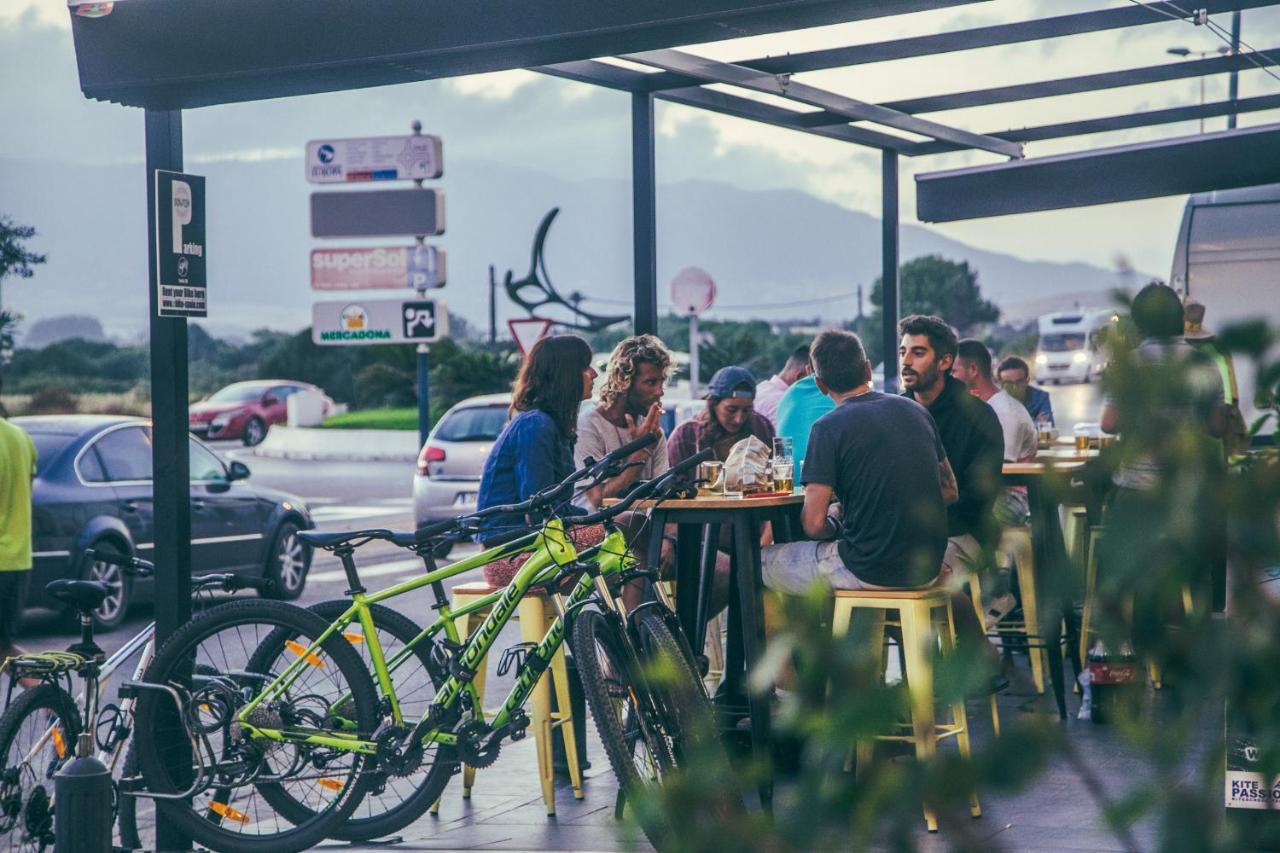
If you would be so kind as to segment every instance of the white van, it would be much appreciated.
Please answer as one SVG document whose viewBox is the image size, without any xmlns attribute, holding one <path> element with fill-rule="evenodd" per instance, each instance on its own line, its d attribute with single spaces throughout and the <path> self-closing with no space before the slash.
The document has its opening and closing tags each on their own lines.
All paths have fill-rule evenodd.
<svg viewBox="0 0 1280 853">
<path fill-rule="evenodd" d="M 1206 306 L 1205 328 L 1216 330 L 1247 319 L 1265 318 L 1274 328 L 1280 325 L 1280 183 L 1255 187 L 1190 195 L 1187 202 L 1175 250 L 1170 284 L 1183 296 L 1196 299 Z M 1246 423 L 1252 423 L 1259 413 L 1253 405 L 1256 385 L 1253 367 L 1244 359 L 1236 359 L 1235 366 L 1241 408 Z M 1275 423 L 1270 423 L 1264 432 L 1275 433 Z"/>
<path fill-rule="evenodd" d="M 1107 360 L 1103 333 L 1116 318 L 1110 310 L 1087 309 L 1044 315 L 1039 318 L 1039 342 L 1035 359 L 1036 380 L 1043 384 L 1050 382 L 1060 384 L 1064 381 L 1089 383 L 1094 377 L 1101 375 Z"/>
</svg>

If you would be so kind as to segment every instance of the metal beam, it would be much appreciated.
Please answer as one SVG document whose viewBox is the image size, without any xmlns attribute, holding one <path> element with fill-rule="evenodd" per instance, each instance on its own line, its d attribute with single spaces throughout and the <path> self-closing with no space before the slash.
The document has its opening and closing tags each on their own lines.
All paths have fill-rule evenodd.
<svg viewBox="0 0 1280 853">
<path fill-rule="evenodd" d="M 874 43 L 746 60 L 735 63 L 755 70 L 772 74 L 804 72 L 1009 44 L 1158 23 L 1170 20 L 1169 15 L 1182 19 L 1189 4 L 1182 2 L 1156 2 L 962 30 Z M 1213 14 L 1276 4 L 1276 0 L 1197 0 L 1194 9 L 1204 9 Z M 698 79 L 688 74 L 667 73 L 650 76 L 646 84 L 654 91 L 697 85 Z"/>
<path fill-rule="evenodd" d="M 941 222 L 1092 205 L 1280 182 L 1280 123 L 1254 127 L 955 170 L 916 175 L 917 218 L 927 222 Z"/>
<path fill-rule="evenodd" d="M 880 105 L 909 114 L 943 111 L 1139 85 L 1243 70 L 1278 64 L 1274 50 L 1264 52 L 1166 63 L 1150 66 L 1029 83 L 1010 85 L 972 91 L 885 102 Z M 832 116 L 834 122 L 840 117 Z"/>
<path fill-rule="evenodd" d="M 833 93 L 772 74 L 764 74 L 743 66 L 720 62 L 677 50 L 658 50 L 625 55 L 623 59 L 682 73 L 706 82 L 727 84 L 814 106 L 856 121 L 870 121 L 897 129 L 1015 158 L 1022 157 L 1021 145 L 955 128 Z"/>
<path fill-rule="evenodd" d="M 899 389 L 898 360 L 897 356 L 899 345 L 897 330 L 900 310 L 899 287 L 899 218 L 900 214 L 897 153 L 885 150 L 882 154 L 882 252 L 881 295 L 883 370 L 884 393 L 897 394 Z"/>
<path fill-rule="evenodd" d="M 630 92 L 645 91 L 643 80 L 645 73 L 620 67 L 596 60 L 582 60 L 551 65 L 538 66 L 530 69 L 547 75 L 617 90 Z"/>
<path fill-rule="evenodd" d="M 634 301 L 633 322 L 635 334 L 657 334 L 656 233 L 656 199 L 654 97 L 649 93 L 634 93 L 631 97 L 633 225 L 634 279 Z"/>
<path fill-rule="evenodd" d="M 1029 142 L 1156 125 L 1272 109 L 1280 109 L 1280 95 L 1268 95 L 1233 101 L 1229 100 L 1195 105 L 1125 114 L 1096 119 L 1084 120 L 999 132 L 992 135 L 1015 141 Z M 912 145 L 906 153 L 914 156 L 960 150 L 960 146 L 945 143 L 928 142 Z"/>
</svg>

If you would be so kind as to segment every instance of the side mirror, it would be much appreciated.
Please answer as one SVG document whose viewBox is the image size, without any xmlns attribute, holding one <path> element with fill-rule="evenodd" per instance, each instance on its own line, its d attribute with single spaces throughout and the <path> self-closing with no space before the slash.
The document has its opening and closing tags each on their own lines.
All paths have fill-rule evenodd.
<svg viewBox="0 0 1280 853">
<path fill-rule="evenodd" d="M 229 482 L 232 481 L 241 480 L 249 478 L 251 472 L 248 466 L 242 462 L 237 460 L 230 461 L 227 471 L 227 478 Z"/>
</svg>

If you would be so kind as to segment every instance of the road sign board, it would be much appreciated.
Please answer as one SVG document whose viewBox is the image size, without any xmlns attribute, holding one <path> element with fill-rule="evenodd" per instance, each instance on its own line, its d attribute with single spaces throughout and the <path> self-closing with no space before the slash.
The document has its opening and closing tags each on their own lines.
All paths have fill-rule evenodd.
<svg viewBox="0 0 1280 853">
<path fill-rule="evenodd" d="M 443 234 L 445 230 L 445 208 L 443 190 L 411 188 L 360 192 L 324 191 L 312 193 L 310 203 L 312 236 L 319 238 L 394 236 L 431 236 Z"/>
<path fill-rule="evenodd" d="M 312 340 L 319 345 L 363 345 L 417 343 L 429 343 L 448 336 L 448 315 L 445 303 L 437 299 L 383 299 L 371 300 L 354 299 L 350 300 L 317 302 L 313 306 Z"/>
<path fill-rule="evenodd" d="M 536 317 L 508 320 L 508 324 L 511 334 L 522 354 L 527 354 L 538 341 L 547 334 L 552 324 L 552 320 Z"/>
<path fill-rule="evenodd" d="M 306 148 L 306 172 L 308 181 L 315 183 L 338 183 L 439 178 L 443 173 L 443 153 L 441 137 L 430 135 L 399 136 L 309 141 Z"/>
<path fill-rule="evenodd" d="M 156 169 L 155 176 L 156 281 L 158 289 L 157 312 L 160 317 L 207 317 L 205 190 L 205 177 Z"/>
<path fill-rule="evenodd" d="M 696 267 L 688 267 L 679 271 L 671 283 L 671 296 L 673 304 L 683 313 L 697 315 L 710 308 L 714 302 L 716 287 L 714 281 L 706 271 Z"/>
<path fill-rule="evenodd" d="M 315 249 L 311 251 L 311 288 L 319 291 L 414 288 L 426 289 L 444 286 L 446 279 L 446 251 L 438 246 L 411 246 L 407 247 L 372 247 L 329 249 Z"/>
</svg>

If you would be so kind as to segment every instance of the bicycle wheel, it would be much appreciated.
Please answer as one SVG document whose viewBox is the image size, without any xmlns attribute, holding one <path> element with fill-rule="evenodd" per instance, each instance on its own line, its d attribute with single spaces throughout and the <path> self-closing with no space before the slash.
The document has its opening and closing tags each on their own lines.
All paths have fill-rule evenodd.
<svg viewBox="0 0 1280 853">
<path fill-rule="evenodd" d="M 371 737 L 378 723 L 376 692 L 357 652 L 339 634 L 329 638 L 312 654 L 305 649 L 329 627 L 320 617 L 295 606 L 268 600 L 235 600 L 202 612 L 167 639 L 143 680 L 177 690 L 182 718 L 197 740 L 193 748 L 176 726 L 174 699 L 158 690 L 141 691 L 135 724 L 146 736 L 136 739 L 141 776 L 150 792 L 175 794 L 186 791 L 193 777 L 198 783 L 190 800 L 157 799 L 158 813 L 198 844 L 229 853 L 283 853 L 303 850 L 323 840 L 352 813 L 367 788 L 367 756 L 345 748 L 303 742 L 308 736 L 339 740 Z M 258 705 L 246 720 L 254 726 L 285 732 L 289 739 L 283 742 L 254 736 L 237 722 L 242 709 L 278 674 L 301 657 L 304 662 L 291 686 L 275 700 Z M 290 790 L 292 799 L 308 804 L 308 815 L 295 824 L 270 805 L 278 789 Z M 274 659 L 253 659 L 255 653 L 276 630 L 292 638 Z"/>
<path fill-rule="evenodd" d="M 663 777 L 676 767 L 670 740 L 663 733 L 639 688 L 641 680 L 635 670 L 635 663 L 626 652 L 625 640 L 617 623 L 597 611 L 583 611 L 575 619 L 572 627 L 571 644 L 579 676 L 602 744 L 623 792 L 634 801 L 636 794 L 661 784 Z M 666 836 L 665 826 L 658 820 L 646 820 L 642 817 L 642 828 L 653 843 L 661 849 Z"/>
<path fill-rule="evenodd" d="M 379 766 L 371 771 L 371 789 L 344 824 L 331 832 L 331 838 L 349 841 L 363 841 L 391 834 L 409 825 L 424 813 L 440 795 L 458 766 L 453 747 L 427 746 L 415 770 L 397 774 Z M 445 677 L 431 655 L 432 642 L 424 639 L 413 647 L 409 657 L 391 673 L 396 694 L 406 726 L 412 727 L 428 709 Z M 375 604 L 370 608 L 385 659 L 389 662 L 421 634 L 421 629 L 411 620 L 391 608 Z M 276 809 L 290 820 L 302 821 L 310 811 L 307 806 L 292 799 L 287 790 L 280 789 L 267 795 Z M 346 626 L 344 635 L 359 653 L 367 669 L 373 670 L 372 659 L 359 622 Z M 307 608 L 331 624 L 348 610 L 350 603 L 345 600 L 333 600 Z M 280 644 L 288 639 L 282 634 L 274 634 L 255 655 L 276 655 Z"/>
<path fill-rule="evenodd" d="M 54 818 L 52 804 L 55 773 L 74 756 L 76 742 L 81 730 L 80 715 L 71 696 L 55 684 L 43 683 L 20 694 L 0 718 L 0 808 L 0 847 L 6 850 L 42 850 L 54 844 Z"/>
<path fill-rule="evenodd" d="M 154 849 L 155 817 L 155 808 L 152 800 L 148 799 L 117 794 L 117 833 L 120 847 L 129 850 L 138 850 L 150 847 Z M 131 740 L 121 766 L 120 779 L 126 780 L 138 778 L 140 771 L 136 742 Z"/>
</svg>

